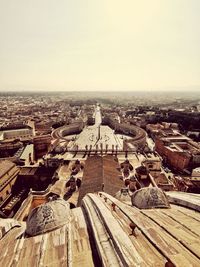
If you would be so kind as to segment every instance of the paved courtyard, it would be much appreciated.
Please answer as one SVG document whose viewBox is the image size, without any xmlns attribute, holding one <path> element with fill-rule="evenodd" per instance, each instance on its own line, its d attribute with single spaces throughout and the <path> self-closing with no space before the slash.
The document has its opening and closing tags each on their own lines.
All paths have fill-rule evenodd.
<svg viewBox="0 0 200 267">
<path fill-rule="evenodd" d="M 92 126 L 88 126 L 84 128 L 82 132 L 78 135 L 77 134 L 76 139 L 75 141 L 71 143 L 71 148 L 72 150 L 76 148 L 78 146 L 79 149 L 85 149 L 86 145 L 87 145 L 89 150 L 91 146 L 93 150 L 94 149 L 98 148 L 99 150 L 101 147 L 106 150 L 106 145 L 108 150 L 110 150 L 114 147 L 115 150 L 117 145 L 119 150 L 123 148 L 123 139 L 118 136 L 120 135 L 115 135 L 113 130 L 108 126 L 102 126 L 101 124 L 102 120 L 101 113 L 99 105 L 97 105 L 94 112 L 95 124 Z"/>
<path fill-rule="evenodd" d="M 106 149 L 106 144 L 108 149 L 112 149 L 113 145 L 116 149 L 116 145 L 117 145 L 119 150 L 123 148 L 123 141 L 120 137 L 115 135 L 113 130 L 108 126 L 104 126 L 95 124 L 95 125 L 84 128 L 82 132 L 77 136 L 77 138 L 74 143 L 72 148 L 76 148 L 74 147 L 78 145 L 79 149 L 85 149 L 85 146 L 88 145 L 88 150 L 92 145 L 92 149 L 96 149 L 97 145 L 99 150 L 101 146 L 105 149 Z"/>
</svg>

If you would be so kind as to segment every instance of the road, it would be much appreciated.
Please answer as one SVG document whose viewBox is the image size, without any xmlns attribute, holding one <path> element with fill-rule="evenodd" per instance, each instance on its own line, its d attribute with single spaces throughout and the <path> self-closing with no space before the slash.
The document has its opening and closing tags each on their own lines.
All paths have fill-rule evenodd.
<svg viewBox="0 0 200 267">
<path fill-rule="evenodd" d="M 102 119 L 100 107 L 97 103 L 97 105 L 95 111 L 95 125 L 98 126 L 102 123 Z"/>
</svg>

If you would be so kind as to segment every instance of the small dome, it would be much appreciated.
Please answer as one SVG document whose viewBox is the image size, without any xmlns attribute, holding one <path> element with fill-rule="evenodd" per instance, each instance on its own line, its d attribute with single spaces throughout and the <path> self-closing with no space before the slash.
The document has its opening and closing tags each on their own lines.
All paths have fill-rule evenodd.
<svg viewBox="0 0 200 267">
<path fill-rule="evenodd" d="M 136 179 L 136 178 L 133 174 L 130 178 L 131 181 L 135 181 Z"/>
<path fill-rule="evenodd" d="M 131 204 L 131 199 L 130 197 L 128 188 L 123 188 L 115 194 L 115 197 L 119 200 L 123 202 L 125 202 Z"/>
<path fill-rule="evenodd" d="M 32 210 L 28 217 L 27 221 L 26 232 L 28 235 L 33 236 L 45 233 L 53 230 L 58 228 L 62 226 L 69 221 L 70 215 L 70 208 L 68 203 L 61 199 L 56 200 L 48 202 L 39 206 Z"/>
<path fill-rule="evenodd" d="M 140 209 L 162 208 L 169 208 L 170 206 L 166 195 L 160 188 L 152 187 L 147 187 L 138 190 L 134 192 L 131 198 L 132 204 L 134 206 L 135 206 Z"/>
<path fill-rule="evenodd" d="M 144 166 L 140 166 L 136 168 L 136 173 L 141 174 L 143 175 L 148 174 L 147 168 Z"/>
</svg>

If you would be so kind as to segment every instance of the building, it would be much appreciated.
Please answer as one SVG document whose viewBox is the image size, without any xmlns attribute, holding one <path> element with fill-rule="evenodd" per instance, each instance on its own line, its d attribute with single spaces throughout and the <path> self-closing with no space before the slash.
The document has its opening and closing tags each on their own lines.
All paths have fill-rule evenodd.
<svg viewBox="0 0 200 267">
<path fill-rule="evenodd" d="M 30 145 L 26 145 L 22 152 L 22 154 L 20 156 L 19 160 L 22 165 L 29 165 L 33 163 L 34 159 L 34 145 L 32 144 L 28 144 Z"/>
<path fill-rule="evenodd" d="M 163 157 L 163 161 L 168 163 L 174 168 L 179 170 L 183 170 L 188 168 L 198 166 L 200 163 L 200 146 L 199 144 L 194 142 L 190 139 L 184 136 L 180 136 L 176 137 L 165 137 L 157 138 L 155 142 L 155 150 Z"/>
<path fill-rule="evenodd" d="M 6 146 L 6 143 L 0 145 L 0 161 L 4 160 L 8 160 L 13 162 L 21 166 L 24 165 L 28 165 L 33 163 L 34 159 L 34 149 L 33 144 L 29 144 L 25 145 L 24 146 L 22 142 L 15 142 L 11 143 L 8 143 Z M 7 154 L 6 152 L 7 150 Z"/>
<path fill-rule="evenodd" d="M 29 190 L 31 188 L 35 191 L 41 191 L 46 190 L 46 189 L 52 181 L 56 168 L 47 168 L 44 166 L 24 166 L 20 168 L 19 177 L 20 186 L 21 188 L 25 188 Z"/>
<path fill-rule="evenodd" d="M 10 195 L 12 191 L 13 185 L 14 185 L 18 175 L 19 171 L 19 169 L 14 163 L 7 160 L 0 162 L 0 208 L 1 206 L 1 205 Z"/>
<path fill-rule="evenodd" d="M 142 166 L 137 167 L 136 170 L 136 176 L 138 180 L 142 187 L 149 186 L 155 186 L 160 188 L 165 191 L 175 190 L 175 186 L 168 176 L 163 170 L 162 167 L 162 163 L 160 157 L 155 153 L 147 153 L 149 154 L 145 154 L 145 158 L 142 162 Z"/>
<path fill-rule="evenodd" d="M 124 149 L 126 149 L 130 148 L 135 150 L 139 149 L 144 148 L 144 147 L 146 143 L 146 139 L 147 135 L 145 131 L 141 128 L 137 126 L 128 124 L 129 123 L 119 123 L 119 121 L 110 117 L 106 116 L 103 119 L 103 124 L 105 124 L 112 128 L 115 132 L 120 134 L 127 135 L 131 137 L 130 139 L 126 140 L 126 144 L 124 144 Z"/>
<path fill-rule="evenodd" d="M 162 123 L 152 124 L 148 124 L 146 125 L 146 129 L 150 136 L 154 139 L 157 138 L 155 137 L 160 135 L 164 136 L 170 136 L 168 135 L 178 136 L 176 135 L 180 136 L 180 134 L 178 130 L 178 124 L 176 123 L 168 123 L 164 122 Z"/>
<path fill-rule="evenodd" d="M 161 170 L 162 163 L 160 157 L 155 153 L 146 153 L 145 156 L 145 160 L 142 162 L 145 167 L 146 167 L 148 171 L 150 171 L 153 176 L 155 177 Z"/>
<path fill-rule="evenodd" d="M 51 144 L 51 135 L 39 135 L 41 136 L 36 136 L 33 138 L 34 150 L 34 156 L 36 159 L 41 158 L 49 151 Z"/>
<path fill-rule="evenodd" d="M 161 124 L 150 124 L 146 127 L 148 131 L 155 141 L 155 149 L 162 157 L 164 163 L 168 163 L 172 168 L 183 171 L 183 170 L 188 168 L 192 169 L 196 167 L 200 164 L 200 145 L 196 142 L 192 141 L 189 137 L 181 134 L 177 129 L 177 123 L 163 123 Z"/>
<path fill-rule="evenodd" d="M 23 143 L 19 141 L 6 141 L 8 142 L 4 142 L 0 144 L 0 159 L 9 158 L 10 158 L 14 157 L 15 153 L 21 148 L 23 147 Z"/>
<path fill-rule="evenodd" d="M 82 183 L 80 190 L 79 197 L 79 206 L 80 204 L 82 199 L 88 191 L 89 192 L 91 193 L 101 191 L 105 191 L 114 196 L 123 186 L 123 182 L 121 178 L 121 173 L 119 164 L 117 158 L 114 157 L 110 155 L 108 155 L 103 157 L 97 156 L 93 156 L 88 158 L 85 162 L 84 170 L 83 174 Z"/>
<path fill-rule="evenodd" d="M 8 127 L 1 130 L 0 131 L 0 141 L 9 140 L 16 140 L 14 139 L 24 140 L 33 138 L 34 132 L 33 128 L 27 125 L 24 125 L 23 128 L 16 128 Z"/>
</svg>

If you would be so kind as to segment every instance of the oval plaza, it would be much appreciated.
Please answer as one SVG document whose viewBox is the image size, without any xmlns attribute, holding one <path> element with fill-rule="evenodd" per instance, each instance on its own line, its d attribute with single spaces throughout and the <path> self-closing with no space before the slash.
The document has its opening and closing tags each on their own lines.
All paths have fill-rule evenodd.
<svg viewBox="0 0 200 267">
<path fill-rule="evenodd" d="M 76 122 L 70 125 L 66 125 L 61 127 L 57 129 L 52 133 L 52 137 L 62 143 L 66 141 L 68 143 L 64 147 L 69 151 L 74 152 L 95 153 L 99 154 L 120 153 L 136 152 L 138 150 L 144 147 L 146 143 L 146 132 L 142 129 L 136 126 L 131 125 L 127 124 L 121 124 L 117 121 L 108 116 L 102 117 L 100 107 L 97 103 L 93 116 L 94 120 L 94 125 L 87 125 L 87 122 L 81 121 Z"/>
</svg>

